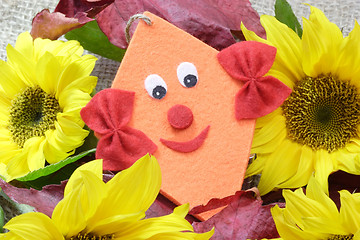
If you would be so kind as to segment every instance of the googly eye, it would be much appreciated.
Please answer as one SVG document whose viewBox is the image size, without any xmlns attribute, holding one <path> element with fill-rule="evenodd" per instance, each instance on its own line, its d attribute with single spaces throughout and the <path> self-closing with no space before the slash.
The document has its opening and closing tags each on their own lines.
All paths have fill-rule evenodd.
<svg viewBox="0 0 360 240">
<path fill-rule="evenodd" d="M 187 88 L 191 88 L 195 86 L 197 84 L 198 80 L 198 73 L 196 68 L 195 65 L 189 62 L 182 62 L 177 68 L 177 76 L 179 81 L 181 85 Z"/>
<path fill-rule="evenodd" d="M 161 99 L 164 97 L 165 97 L 167 90 L 167 86 L 165 82 L 159 75 L 155 74 L 151 74 L 146 78 L 144 82 L 145 88 L 150 96 L 153 98 L 157 99 Z"/>
</svg>

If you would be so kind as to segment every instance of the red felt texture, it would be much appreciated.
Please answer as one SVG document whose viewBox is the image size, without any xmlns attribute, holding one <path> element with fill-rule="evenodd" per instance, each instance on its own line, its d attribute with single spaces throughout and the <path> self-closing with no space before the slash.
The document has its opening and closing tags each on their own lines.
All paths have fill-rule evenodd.
<svg viewBox="0 0 360 240">
<path fill-rule="evenodd" d="M 264 76 L 270 69 L 275 59 L 276 53 L 276 48 L 259 42 L 251 41 L 246 41 L 234 44 L 218 53 L 217 57 L 219 62 L 229 75 L 238 80 L 242 81 L 244 84 L 235 97 L 235 115 L 238 120 L 243 119 L 249 119 L 258 118 L 270 113 L 280 106 L 291 93 L 291 89 L 274 77 L 270 76 Z"/>
<path fill-rule="evenodd" d="M 185 129 L 189 127 L 192 123 L 193 119 L 193 114 L 190 108 L 187 107 L 183 105 L 177 104 L 176 104 L 168 110 L 167 114 L 167 118 L 170 124 L 173 128 L 180 129 Z"/>
<path fill-rule="evenodd" d="M 148 153 L 152 154 L 156 151 L 157 147 L 144 133 L 136 129 L 127 126 L 132 116 L 135 93 L 118 89 L 105 89 L 96 94 L 92 99 L 80 112 L 82 118 L 88 127 L 92 129 L 96 135 L 100 137 L 97 148 L 96 154 L 96 158 L 103 159 L 103 166 L 104 170 L 119 171 L 129 167 L 138 159 Z"/>
<path fill-rule="evenodd" d="M 183 142 L 179 142 L 166 140 L 161 138 L 160 140 L 164 145 L 173 150 L 178 152 L 189 153 L 187 152 L 192 152 L 200 148 L 206 139 L 210 128 L 210 126 L 207 126 L 198 136 L 193 139 L 189 141 Z"/>
</svg>

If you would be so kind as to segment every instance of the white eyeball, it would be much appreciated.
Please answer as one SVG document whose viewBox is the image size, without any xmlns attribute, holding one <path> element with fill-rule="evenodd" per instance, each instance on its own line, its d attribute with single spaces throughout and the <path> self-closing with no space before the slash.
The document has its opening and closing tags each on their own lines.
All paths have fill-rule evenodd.
<svg viewBox="0 0 360 240">
<path fill-rule="evenodd" d="M 197 84 L 198 80 L 198 73 L 196 68 L 195 65 L 189 62 L 182 62 L 177 68 L 177 76 L 179 81 L 181 85 L 187 88 L 191 88 L 195 86 Z"/>
<path fill-rule="evenodd" d="M 144 82 L 145 88 L 150 96 L 153 98 L 157 99 L 161 99 L 164 97 L 165 97 L 167 90 L 167 86 L 165 82 L 159 75 L 155 74 L 151 74 L 146 78 Z"/>
</svg>

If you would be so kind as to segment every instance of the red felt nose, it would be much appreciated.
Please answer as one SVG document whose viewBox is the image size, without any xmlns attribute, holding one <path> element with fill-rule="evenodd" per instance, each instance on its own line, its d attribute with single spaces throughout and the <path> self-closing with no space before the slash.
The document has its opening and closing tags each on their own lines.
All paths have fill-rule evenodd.
<svg viewBox="0 0 360 240">
<path fill-rule="evenodd" d="M 193 120 L 193 115 L 191 109 L 183 105 L 175 105 L 169 109 L 167 115 L 168 120 L 171 126 L 177 129 L 184 129 L 188 128 L 191 124 Z"/>
</svg>

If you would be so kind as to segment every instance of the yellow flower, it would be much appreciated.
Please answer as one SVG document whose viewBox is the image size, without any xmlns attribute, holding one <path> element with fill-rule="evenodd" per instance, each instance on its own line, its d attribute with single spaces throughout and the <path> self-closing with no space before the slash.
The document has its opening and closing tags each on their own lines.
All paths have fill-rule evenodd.
<svg viewBox="0 0 360 240">
<path fill-rule="evenodd" d="M 25 175 L 29 172 L 44 167 L 46 161 L 51 164 L 59 161 L 74 153 L 75 149 L 83 144 L 85 138 L 88 134 L 87 130 L 83 129 L 84 123 L 80 116 L 80 110 L 88 103 L 91 98 L 90 94 L 96 86 L 97 78 L 89 75 L 95 66 L 96 57 L 89 55 L 82 56 L 83 49 L 77 41 L 64 42 L 38 38 L 33 40 L 29 33 L 25 32 L 18 36 L 15 47 L 7 45 L 7 62 L 0 60 L 0 173 L 8 181 Z"/>
<path fill-rule="evenodd" d="M 285 208 L 273 207 L 271 211 L 273 217 L 278 231 L 283 240 L 291 240 L 295 239 L 300 240 L 360 240 L 360 193 L 351 194 L 345 190 L 340 191 L 340 198 L 341 206 L 339 211 L 335 204 L 322 189 L 321 185 L 312 176 L 307 187 L 305 196 L 303 189 L 298 189 L 293 192 L 289 190 L 283 190 L 283 195 L 287 204 Z"/>
<path fill-rule="evenodd" d="M 177 207 L 172 214 L 155 218 L 143 219 L 146 211 L 154 201 L 159 193 L 161 182 L 161 175 L 159 165 L 155 158 L 146 155 L 129 168 L 115 175 L 107 184 L 102 181 L 102 160 L 95 160 L 79 167 L 70 178 L 65 188 L 64 197 L 55 208 L 51 219 L 42 213 L 26 213 L 12 219 L 3 227 L 11 231 L 0 236 L 5 239 L 31 239 L 51 240 L 70 239 L 75 240 L 80 239 L 84 240 L 91 239 L 97 240 L 116 239 L 136 240 L 149 239 L 153 240 L 168 239 L 210 239 L 214 230 L 201 234 L 194 233 L 191 224 L 184 219 L 188 211 L 188 204 Z"/>
<path fill-rule="evenodd" d="M 247 168 L 247 176 L 261 174 L 260 182 L 258 187 L 262 196 L 275 188 L 295 188 L 306 185 L 313 172 L 324 190 L 327 190 L 327 178 L 330 173 L 340 169 L 353 174 L 359 174 L 359 160 L 356 156 L 360 153 L 360 97 L 359 93 L 360 85 L 360 27 L 357 21 L 350 35 L 344 38 L 340 30 L 335 24 L 331 23 L 319 9 L 312 7 L 309 19 L 303 18 L 303 34 L 302 39 L 292 30 L 271 16 L 261 16 L 261 22 L 267 32 L 267 40 L 260 38 L 254 32 L 247 30 L 242 24 L 242 29 L 247 40 L 259 41 L 277 47 L 277 53 L 275 61 L 268 74 L 277 78 L 293 90 L 292 94 L 288 98 L 280 107 L 270 114 L 261 118 L 257 119 L 255 133 L 252 148 L 252 152 L 257 154 L 257 159 Z"/>
</svg>

